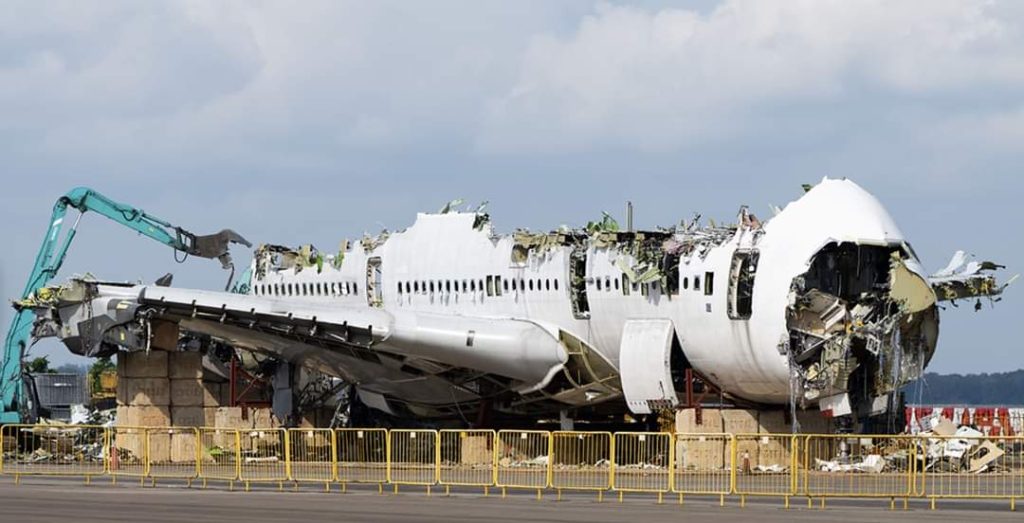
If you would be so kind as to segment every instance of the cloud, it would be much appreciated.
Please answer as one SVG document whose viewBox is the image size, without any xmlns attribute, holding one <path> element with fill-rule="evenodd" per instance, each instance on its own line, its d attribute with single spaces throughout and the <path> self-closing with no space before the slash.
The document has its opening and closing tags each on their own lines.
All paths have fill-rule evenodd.
<svg viewBox="0 0 1024 523">
<path fill-rule="evenodd" d="M 1019 11 L 987 1 L 932 1 L 902 2 L 798 1 L 776 2 L 731 0 L 704 14 L 683 9 L 648 10 L 629 6 L 602 5 L 585 17 L 570 35 L 534 35 L 524 57 L 517 80 L 501 97 L 492 100 L 484 117 L 479 147 L 489 151 L 542 151 L 604 147 L 623 147 L 662 151 L 751 135 L 749 129 L 768 137 L 777 131 L 772 121 L 778 108 L 792 114 L 808 113 L 799 123 L 814 127 L 815 117 L 840 115 L 846 102 L 859 104 L 855 111 L 897 109 L 910 98 L 949 101 L 954 112 L 988 89 L 1019 89 L 1024 83 L 1024 53 Z"/>
</svg>

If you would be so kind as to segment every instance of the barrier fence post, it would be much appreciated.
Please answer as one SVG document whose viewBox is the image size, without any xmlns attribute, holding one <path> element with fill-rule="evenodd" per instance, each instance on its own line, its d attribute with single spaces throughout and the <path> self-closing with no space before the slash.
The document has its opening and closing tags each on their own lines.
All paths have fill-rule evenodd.
<svg viewBox="0 0 1024 523">
<path fill-rule="evenodd" d="M 239 478 L 243 483 L 247 492 L 253 482 L 264 482 L 277 483 L 279 490 L 283 490 L 283 483 L 288 480 L 287 430 L 283 429 L 246 429 L 239 432 L 240 471 Z"/>
<path fill-rule="evenodd" d="M 140 484 L 144 484 L 148 471 L 148 464 L 151 459 L 149 453 L 149 445 L 146 427 L 136 427 L 116 426 L 109 428 L 109 448 L 106 455 L 108 463 L 107 468 L 114 483 L 118 477 L 129 477 L 138 478 Z"/>
<path fill-rule="evenodd" d="M 502 489 L 502 497 L 506 496 L 508 488 L 536 489 L 537 499 L 541 498 L 542 491 L 550 485 L 551 467 L 551 433 L 547 431 L 527 430 L 500 430 L 496 447 L 496 471 L 495 484 Z"/>
<path fill-rule="evenodd" d="M 1015 509 L 1016 498 L 1024 497 L 1024 437 L 980 436 L 974 431 L 961 429 L 959 435 L 945 436 L 927 435 L 914 438 L 916 449 L 921 491 L 920 495 L 927 497 L 933 510 L 938 499 L 1002 499 L 1008 501 L 1011 509 Z"/>
<path fill-rule="evenodd" d="M 627 492 L 652 493 L 657 495 L 658 503 L 662 503 L 664 494 L 671 491 L 673 445 L 671 433 L 636 432 L 620 432 L 614 434 L 612 464 L 612 489 L 618 492 L 619 501 L 623 501 L 623 494 Z"/>
<path fill-rule="evenodd" d="M 288 477 L 297 487 L 300 482 L 308 482 L 323 483 L 326 491 L 330 491 L 330 483 L 336 480 L 336 463 L 335 434 L 332 429 L 294 428 L 287 430 L 288 458 Z"/>
<path fill-rule="evenodd" d="M 733 492 L 739 496 L 743 505 L 747 496 L 776 497 L 782 498 L 786 507 L 789 507 L 789 499 L 797 493 L 798 477 L 799 450 L 798 436 L 791 434 L 735 434 L 733 444 Z"/>
<path fill-rule="evenodd" d="M 439 476 L 439 483 L 445 486 L 446 494 L 450 493 L 450 486 L 472 486 L 484 488 L 485 496 L 495 480 L 495 445 L 496 433 L 492 430 L 441 430 L 438 450 Z"/>
<path fill-rule="evenodd" d="M 378 485 L 378 491 L 383 494 L 383 485 L 388 482 L 388 435 L 386 429 L 355 429 L 341 428 L 335 430 L 336 450 L 337 454 L 336 465 L 336 476 L 342 487 L 342 492 L 345 492 L 349 483 L 357 484 L 362 483 Z"/>
<path fill-rule="evenodd" d="M 610 432 L 555 431 L 551 435 L 550 468 L 551 480 L 550 485 L 555 489 L 560 500 L 562 490 L 589 490 L 597 492 L 599 501 L 603 499 L 603 492 L 611 488 L 612 478 L 612 470 L 611 461 L 613 440 Z"/>
<path fill-rule="evenodd" d="M 724 504 L 724 497 L 731 492 L 733 483 L 732 462 L 732 435 L 724 433 L 708 434 L 686 433 L 675 433 L 674 456 L 672 471 L 672 489 L 678 496 L 681 505 L 685 495 L 718 496 L 720 506 Z"/>
<path fill-rule="evenodd" d="M 202 481 L 202 485 L 205 489 L 209 480 L 225 481 L 228 485 L 229 490 L 233 490 L 234 482 L 239 479 L 241 459 L 240 448 L 240 434 L 238 429 L 223 429 L 203 427 L 197 429 L 199 434 L 199 455 L 197 468 L 199 477 Z"/>
<path fill-rule="evenodd" d="M 914 495 L 915 439 L 911 436 L 875 435 L 848 435 L 809 435 L 805 437 L 804 468 L 804 493 L 810 498 L 817 497 L 823 501 L 829 497 L 890 499 L 890 507 L 894 509 L 896 497 L 906 499 Z"/>
<path fill-rule="evenodd" d="M 201 445 L 198 429 L 189 427 L 169 427 L 155 428 L 151 427 L 145 430 L 147 454 L 146 473 L 154 486 L 158 478 L 178 479 L 186 481 L 190 487 L 193 480 L 198 477 L 198 465 Z"/>
<path fill-rule="evenodd" d="M 431 487 L 438 482 L 438 433 L 432 430 L 414 429 L 394 429 L 388 432 L 389 449 L 388 458 L 388 474 L 389 480 L 394 487 L 394 492 L 398 492 L 399 485 L 416 485 L 425 486 L 428 497 L 431 492 Z"/>
<path fill-rule="evenodd" d="M 0 473 L 13 476 L 17 484 L 22 476 L 81 476 L 86 483 L 91 483 L 91 478 L 106 473 L 106 428 L 96 425 L 84 425 L 62 426 L 11 424 L 0 427 L 0 444 L 2 448 L 0 460 Z"/>
</svg>

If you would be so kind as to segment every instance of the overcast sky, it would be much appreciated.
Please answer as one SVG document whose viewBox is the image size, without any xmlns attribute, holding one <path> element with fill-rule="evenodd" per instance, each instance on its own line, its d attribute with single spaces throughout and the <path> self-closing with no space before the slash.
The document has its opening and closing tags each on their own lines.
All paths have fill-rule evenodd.
<svg viewBox="0 0 1024 523">
<path fill-rule="evenodd" d="M 606 210 L 621 217 L 627 198 L 635 202 L 637 226 L 670 225 L 697 212 L 720 221 L 733 219 L 743 203 L 760 215 L 801 195 L 800 185 L 828 176 L 853 178 L 885 203 L 930 270 L 941 268 L 957 248 L 1007 264 L 1011 275 L 1024 267 L 1021 215 L 1024 180 L 1020 173 L 1024 133 L 1024 3 L 987 1 L 787 1 L 661 2 L 208 2 L 6 2 L 0 12 L 0 161 L 2 177 L 0 295 L 14 298 L 22 289 L 56 196 L 84 184 L 201 234 L 231 226 L 255 242 L 307 243 L 332 251 L 343 238 L 410 225 L 418 210 L 436 210 L 450 199 L 487 200 L 498 231 L 583 224 Z M 225 277 L 216 261 L 194 260 L 176 266 L 169 249 L 87 215 L 61 278 L 88 270 L 102 278 L 148 280 L 173 270 L 176 285 L 219 288 Z M 1024 288 L 1011 288 L 1005 300 L 976 314 L 969 305 L 943 312 L 939 349 L 930 369 L 939 372 L 994 372 L 1024 367 L 1024 355 L 1017 330 L 1024 311 Z M 63 347 L 41 347 L 65 362 Z"/>
</svg>

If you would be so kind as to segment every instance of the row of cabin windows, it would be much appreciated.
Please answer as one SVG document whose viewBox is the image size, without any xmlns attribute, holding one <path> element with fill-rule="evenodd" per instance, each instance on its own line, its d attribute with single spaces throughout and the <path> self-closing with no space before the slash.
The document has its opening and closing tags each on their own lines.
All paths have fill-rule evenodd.
<svg viewBox="0 0 1024 523">
<path fill-rule="evenodd" d="M 490 275 L 483 279 L 443 280 L 415 281 L 408 281 L 398 282 L 397 289 L 399 294 L 409 294 L 443 292 L 448 293 L 457 292 L 465 293 L 486 292 L 486 296 L 500 296 L 504 293 L 523 291 L 557 291 L 559 287 L 558 279 L 529 279 L 503 278 L 499 275 Z"/>
<path fill-rule="evenodd" d="M 262 296 L 335 296 L 351 295 L 358 294 L 358 285 L 354 282 L 307 282 L 305 283 L 272 283 L 256 284 L 253 289 L 255 295 Z"/>
<path fill-rule="evenodd" d="M 593 280 L 597 290 L 611 291 L 613 288 L 617 291 L 621 289 L 623 295 L 629 296 L 631 289 L 634 293 L 639 290 L 643 296 L 647 296 L 652 289 L 656 290 L 661 284 L 657 281 L 641 284 L 634 282 L 630 283 L 626 274 L 622 274 L 620 278 L 613 279 L 609 276 L 605 276 L 602 284 L 602 278 L 598 277 Z M 704 278 L 704 295 L 709 296 L 713 294 L 713 272 L 706 272 Z M 700 276 L 695 275 L 692 279 L 694 291 L 701 291 L 701 280 Z M 685 276 L 682 280 L 682 289 L 689 289 L 691 279 Z M 674 295 L 678 294 L 678 286 L 674 290 L 670 284 L 667 288 L 668 293 Z"/>
</svg>

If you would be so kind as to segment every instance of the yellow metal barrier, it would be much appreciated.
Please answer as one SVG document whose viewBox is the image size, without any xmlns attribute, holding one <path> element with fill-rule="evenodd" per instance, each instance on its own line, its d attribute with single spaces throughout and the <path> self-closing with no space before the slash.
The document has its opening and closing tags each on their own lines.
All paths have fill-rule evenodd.
<svg viewBox="0 0 1024 523">
<path fill-rule="evenodd" d="M 4 425 L 0 431 L 0 442 L 2 442 L 2 459 L 0 459 L 0 472 L 7 475 L 13 475 L 17 483 L 22 475 L 83 476 L 88 483 L 93 476 L 103 475 L 106 471 L 105 460 L 107 433 L 105 427 L 91 426 Z"/>
<path fill-rule="evenodd" d="M 164 428 L 146 428 L 146 468 L 147 474 L 154 482 L 159 478 L 170 478 L 186 480 L 190 486 L 192 480 L 198 477 L 198 468 L 200 445 L 199 431 L 195 428 L 185 427 L 168 427 Z"/>
<path fill-rule="evenodd" d="M 557 431 L 552 433 L 550 458 L 551 462 L 550 484 L 561 496 L 561 490 L 598 490 L 599 499 L 603 498 L 603 491 L 610 489 L 612 482 L 612 468 L 611 464 L 612 448 L 612 433 L 603 432 Z"/>
<path fill-rule="evenodd" d="M 139 478 L 140 483 L 144 481 L 148 473 L 148 449 L 147 427 L 132 427 L 118 426 L 108 428 L 109 450 L 107 454 L 107 469 L 114 483 L 118 477 L 126 477 Z"/>
<path fill-rule="evenodd" d="M 336 476 L 344 490 L 346 483 L 363 483 L 378 484 L 381 491 L 382 485 L 388 482 L 388 449 L 388 435 L 386 429 L 356 429 L 336 429 L 335 434 L 337 453 L 336 462 Z"/>
<path fill-rule="evenodd" d="M 507 488 L 519 488 L 536 489 L 540 499 L 542 490 L 550 484 L 550 463 L 551 433 L 546 431 L 516 430 L 503 430 L 498 432 L 498 438 L 496 456 L 497 460 L 495 481 L 497 486 L 501 488 L 504 497 Z"/>
<path fill-rule="evenodd" d="M 972 437 L 969 433 L 958 436 L 932 437 L 921 436 L 917 440 L 918 473 L 921 477 L 915 494 L 929 498 L 934 510 L 936 499 L 1008 499 L 1014 510 L 1017 498 L 1024 498 L 1024 437 Z"/>
<path fill-rule="evenodd" d="M 287 433 L 285 429 L 245 429 L 240 432 L 240 454 L 241 458 L 239 474 L 240 479 L 248 490 L 252 482 L 274 482 L 278 483 L 279 488 L 283 488 L 283 482 L 288 480 L 287 460 L 288 452 Z"/>
<path fill-rule="evenodd" d="M 762 434 L 737 434 L 733 436 L 732 455 L 733 491 L 740 496 L 741 505 L 745 504 L 746 496 L 776 496 L 784 498 L 785 506 L 789 506 L 790 498 L 798 493 L 800 455 L 798 436 L 791 434 Z"/>
<path fill-rule="evenodd" d="M 933 509 L 938 499 L 1005 499 L 1013 509 L 1018 498 L 1024 498 L 1024 437 L 986 437 L 963 428 L 954 436 L 860 435 L 710 434 L 504 430 L 488 430 L 264 429 L 248 430 L 178 427 L 123 427 L 31 425 L 8 425 L 0 428 L 0 474 L 15 476 L 16 483 L 24 475 L 93 477 L 106 474 L 116 481 L 117 477 L 159 478 L 217 480 L 245 482 L 247 490 L 251 482 L 322 482 L 329 491 L 331 482 L 360 483 L 405 485 L 446 485 L 491 487 L 535 489 L 539 498 L 545 488 L 605 491 L 655 493 L 660 501 L 665 492 L 696 495 L 738 496 L 742 505 L 748 496 L 780 496 L 788 503 L 793 495 L 806 495 L 809 506 L 818 497 L 823 507 L 827 498 L 889 498 L 892 507 L 897 499 L 929 498 Z"/>
<path fill-rule="evenodd" d="M 337 458 L 334 431 L 330 429 L 288 429 L 288 436 L 289 458 L 288 462 L 289 478 L 296 482 L 323 482 L 326 490 L 330 490 L 330 483 L 336 479 L 336 469 L 335 465 Z"/>
<path fill-rule="evenodd" d="M 803 448 L 803 492 L 809 498 L 843 497 L 847 498 L 862 497 L 888 498 L 893 501 L 897 498 L 906 499 L 914 495 L 914 472 L 916 457 L 916 438 L 909 436 L 838 435 L 811 435 L 802 438 Z"/>
<path fill-rule="evenodd" d="M 682 503 L 684 495 L 718 495 L 720 504 L 724 504 L 724 497 L 732 491 L 732 436 L 728 434 L 707 434 L 677 433 L 675 436 L 672 481 L 672 491 L 679 495 L 679 502 Z"/>
<path fill-rule="evenodd" d="M 486 495 L 488 487 L 494 485 L 496 470 L 495 447 L 496 433 L 491 430 L 441 430 L 439 434 L 440 440 L 439 483 L 446 486 L 446 493 L 451 485 L 484 487 Z"/>
<path fill-rule="evenodd" d="M 438 433 L 432 430 L 412 429 L 395 429 L 388 432 L 388 481 L 393 484 L 396 493 L 399 485 L 422 485 L 427 487 L 427 493 L 430 494 L 430 487 L 438 482 Z"/>
<path fill-rule="evenodd" d="M 619 492 L 620 502 L 624 492 L 641 492 L 656 493 L 660 503 L 664 493 L 671 491 L 671 471 L 673 454 L 672 433 L 621 432 L 614 434 L 612 469 L 612 488 Z"/>
<path fill-rule="evenodd" d="M 229 488 L 233 488 L 233 482 L 239 479 L 241 458 L 240 451 L 240 431 L 235 429 L 204 428 L 197 428 L 200 446 L 199 450 L 198 473 L 205 487 L 209 480 L 218 480 L 228 482 Z"/>
</svg>

